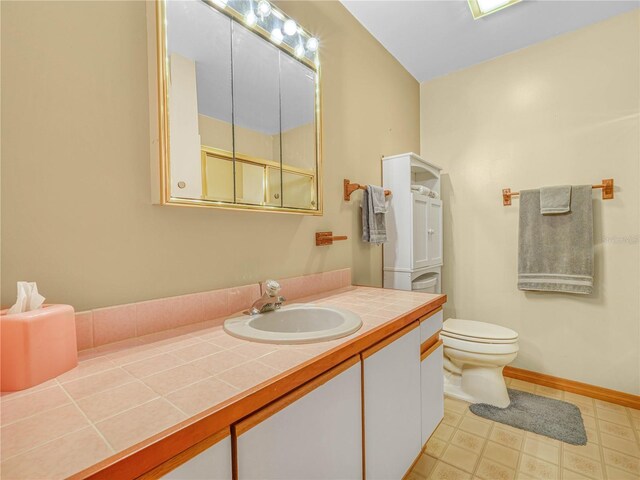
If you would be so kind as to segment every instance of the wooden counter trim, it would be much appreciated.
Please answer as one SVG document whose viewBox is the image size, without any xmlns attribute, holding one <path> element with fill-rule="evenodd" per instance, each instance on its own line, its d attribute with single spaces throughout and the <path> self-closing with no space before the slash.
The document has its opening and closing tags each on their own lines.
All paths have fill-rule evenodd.
<svg viewBox="0 0 640 480">
<path fill-rule="evenodd" d="M 209 448 L 231 435 L 230 428 L 227 428 L 211 436 L 191 447 L 146 473 L 137 478 L 140 480 L 153 480 L 161 478 L 168 473 L 172 471 Z"/>
<path fill-rule="evenodd" d="M 437 340 L 435 344 L 431 345 L 427 350 L 423 352 L 420 356 L 421 361 L 423 361 L 429 356 L 439 347 L 443 344 L 443 341 L 439 339 L 440 340 Z"/>
<path fill-rule="evenodd" d="M 640 409 L 640 396 L 575 381 L 514 367 L 506 366 L 503 371 L 504 375 L 508 377 L 569 392 L 612 403 L 635 409 Z"/>
<path fill-rule="evenodd" d="M 360 362 L 360 356 L 355 356 L 306 383 L 302 386 L 268 405 L 257 412 L 252 414 L 245 419 L 235 424 L 234 431 L 236 438 L 254 427 L 314 390 L 346 370 Z"/>
<path fill-rule="evenodd" d="M 409 332 L 419 327 L 420 323 L 417 319 L 416 321 L 379 342 L 361 353 L 362 361 L 384 348 Z"/>
<path fill-rule="evenodd" d="M 168 429 L 122 451 L 70 477 L 74 480 L 89 478 L 94 480 L 133 479 L 153 469 L 208 437 L 231 425 L 290 392 L 353 356 L 357 355 L 446 303 L 446 294 L 440 296 L 395 318 L 303 363 L 186 420 Z"/>
<path fill-rule="evenodd" d="M 424 321 L 443 310 L 443 308 L 442 306 L 430 312 L 419 319 L 420 322 Z"/>
<path fill-rule="evenodd" d="M 425 352 L 426 351 L 439 340 L 439 337 L 441 330 L 438 330 L 435 334 L 428 338 L 426 341 L 421 344 L 420 352 L 421 354 Z"/>
</svg>

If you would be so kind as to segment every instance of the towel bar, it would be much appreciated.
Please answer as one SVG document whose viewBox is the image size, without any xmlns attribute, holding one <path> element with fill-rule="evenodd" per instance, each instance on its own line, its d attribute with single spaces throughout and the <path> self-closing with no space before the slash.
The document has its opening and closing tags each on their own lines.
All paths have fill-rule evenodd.
<svg viewBox="0 0 640 480">
<path fill-rule="evenodd" d="M 350 201 L 350 197 L 352 193 L 359 189 L 362 190 L 366 190 L 366 185 L 361 185 L 356 183 L 352 183 L 347 179 L 343 179 L 344 189 L 344 201 Z M 391 195 L 391 190 L 384 190 L 385 196 Z"/>
<path fill-rule="evenodd" d="M 614 179 L 603 179 L 601 184 L 592 185 L 592 189 L 602 189 L 602 199 L 605 200 L 614 199 Z M 502 190 L 503 206 L 511 206 L 511 197 L 515 196 L 519 196 L 520 192 L 513 192 L 508 188 Z"/>
</svg>

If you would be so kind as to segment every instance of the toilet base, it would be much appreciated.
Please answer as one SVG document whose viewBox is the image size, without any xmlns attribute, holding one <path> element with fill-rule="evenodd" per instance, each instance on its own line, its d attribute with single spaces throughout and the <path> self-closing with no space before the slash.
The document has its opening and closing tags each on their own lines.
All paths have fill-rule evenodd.
<svg viewBox="0 0 640 480">
<path fill-rule="evenodd" d="M 449 372 L 445 370 L 444 377 L 444 391 L 445 397 L 451 398 L 464 401 L 470 403 L 476 403 L 474 398 L 473 398 L 462 390 L 460 383 L 461 377 L 458 375 L 454 375 Z"/>
<path fill-rule="evenodd" d="M 495 406 L 501 408 L 505 408 L 510 405 L 510 401 L 502 372 L 503 367 L 480 367 L 471 365 L 462 368 L 462 374 L 458 374 L 444 369 L 444 388 L 445 396 L 465 401 L 471 403 L 483 403 Z"/>
</svg>

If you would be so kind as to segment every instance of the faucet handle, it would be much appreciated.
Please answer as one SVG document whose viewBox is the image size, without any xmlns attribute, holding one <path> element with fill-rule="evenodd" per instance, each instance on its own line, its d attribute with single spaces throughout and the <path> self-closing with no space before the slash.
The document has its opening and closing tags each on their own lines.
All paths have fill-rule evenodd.
<svg viewBox="0 0 640 480">
<path fill-rule="evenodd" d="M 270 279 L 266 280 L 264 284 L 265 288 L 265 293 L 271 297 L 273 297 L 277 295 L 281 289 L 281 288 L 278 282 L 274 280 Z"/>
<path fill-rule="evenodd" d="M 276 309 L 282 308 L 281 307 L 286 300 L 285 298 L 281 296 L 277 296 L 276 300 L 274 303 L 275 310 Z"/>
</svg>

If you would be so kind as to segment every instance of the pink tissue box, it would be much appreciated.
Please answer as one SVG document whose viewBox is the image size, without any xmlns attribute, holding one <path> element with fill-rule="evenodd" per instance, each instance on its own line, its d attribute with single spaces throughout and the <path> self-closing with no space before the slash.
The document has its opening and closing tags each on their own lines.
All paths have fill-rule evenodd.
<svg viewBox="0 0 640 480">
<path fill-rule="evenodd" d="M 27 312 L 8 315 L 6 309 L 0 312 L 1 367 L 0 388 L 2 392 L 22 390 L 36 385 L 53 378 L 77 366 L 77 352 L 74 308 L 68 305 L 44 305 L 42 308 Z"/>
</svg>

